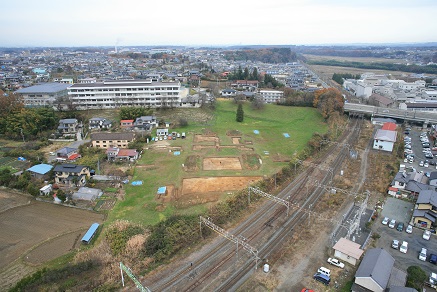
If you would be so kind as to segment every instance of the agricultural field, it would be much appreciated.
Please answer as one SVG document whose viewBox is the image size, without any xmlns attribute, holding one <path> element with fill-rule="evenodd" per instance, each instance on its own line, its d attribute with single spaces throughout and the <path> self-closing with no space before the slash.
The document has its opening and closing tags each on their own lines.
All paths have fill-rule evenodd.
<svg viewBox="0 0 437 292">
<path fill-rule="evenodd" d="M 125 219 L 144 224 L 155 224 L 173 214 L 197 214 L 204 211 L 213 203 L 229 194 L 281 169 L 297 154 L 304 149 L 314 132 L 326 133 L 327 126 L 318 112 L 313 108 L 286 107 L 267 104 L 263 110 L 252 110 L 249 103 L 244 106 L 244 123 L 235 122 L 237 105 L 230 100 L 220 100 L 217 104 L 214 116 L 202 113 L 203 121 L 189 122 L 188 127 L 172 129 L 169 131 L 186 132 L 186 139 L 152 142 L 147 144 L 141 158 L 134 167 L 133 181 L 141 181 L 142 185 L 125 184 L 125 199 L 118 202 L 108 216 L 109 222 L 119 219 Z M 165 186 L 168 192 L 164 195 L 157 195 L 157 189 Z"/>
</svg>

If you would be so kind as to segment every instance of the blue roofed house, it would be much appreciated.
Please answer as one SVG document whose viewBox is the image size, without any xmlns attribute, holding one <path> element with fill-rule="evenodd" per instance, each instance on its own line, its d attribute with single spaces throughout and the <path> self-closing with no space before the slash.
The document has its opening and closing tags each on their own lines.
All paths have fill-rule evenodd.
<svg viewBox="0 0 437 292">
<path fill-rule="evenodd" d="M 90 172 L 89 167 L 80 165 L 70 164 L 61 164 L 54 167 L 55 179 L 55 183 L 64 185 L 72 187 L 79 186 L 84 186 L 86 183 L 86 179 L 90 177 Z"/>
<path fill-rule="evenodd" d="M 48 177 L 48 174 L 53 167 L 52 165 L 46 164 L 37 164 L 39 165 L 35 165 L 28 169 L 27 170 L 29 173 L 30 171 L 31 176 L 36 178 L 39 179 L 43 179 Z"/>
<path fill-rule="evenodd" d="M 355 292 L 369 292 L 367 291 L 380 292 L 386 291 L 387 288 L 395 290 L 395 287 L 405 287 L 407 274 L 403 271 L 394 267 L 395 259 L 385 250 L 381 248 L 374 248 L 368 250 L 362 260 L 355 274 L 355 279 L 350 291 Z"/>
</svg>

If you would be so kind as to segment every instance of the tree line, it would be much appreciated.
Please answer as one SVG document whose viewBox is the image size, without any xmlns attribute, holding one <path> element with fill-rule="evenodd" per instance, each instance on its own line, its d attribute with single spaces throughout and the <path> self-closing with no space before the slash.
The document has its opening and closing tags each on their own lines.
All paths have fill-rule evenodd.
<svg viewBox="0 0 437 292">
<path fill-rule="evenodd" d="M 355 75 L 348 73 L 334 73 L 332 77 L 332 81 L 333 80 L 338 83 L 338 84 L 343 85 L 344 81 L 344 79 L 360 79 L 360 74 Z"/>
<path fill-rule="evenodd" d="M 413 64 L 413 65 L 398 64 L 390 63 L 369 63 L 357 62 L 343 61 L 345 62 L 334 60 L 314 60 L 310 61 L 307 61 L 308 64 L 313 65 L 336 66 L 341 67 L 347 67 L 369 69 L 380 70 L 399 71 L 417 73 L 437 74 L 437 65 L 431 65 L 421 66 Z"/>
<path fill-rule="evenodd" d="M 254 61 L 266 63 L 274 63 L 272 64 L 293 62 L 297 60 L 297 55 L 289 48 L 265 48 L 256 50 L 252 49 L 245 50 L 229 51 L 224 52 L 224 57 L 226 60 L 239 61 Z"/>
</svg>

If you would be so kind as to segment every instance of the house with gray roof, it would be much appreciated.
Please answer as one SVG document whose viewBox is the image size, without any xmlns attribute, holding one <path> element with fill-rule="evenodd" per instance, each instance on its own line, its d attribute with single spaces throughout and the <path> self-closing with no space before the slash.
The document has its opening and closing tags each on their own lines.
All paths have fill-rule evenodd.
<svg viewBox="0 0 437 292">
<path fill-rule="evenodd" d="M 395 260 L 388 252 L 381 248 L 375 248 L 373 249 L 369 249 L 365 254 L 355 274 L 355 280 L 351 290 L 354 292 L 362 292 L 366 291 L 381 292 L 385 291 L 389 286 L 389 282 L 394 265 Z M 402 284 L 395 286 L 405 286 L 405 282 Z"/>
<path fill-rule="evenodd" d="M 77 133 L 79 124 L 77 119 L 71 118 L 73 119 L 62 119 L 59 121 L 58 132 L 63 135 L 74 135 Z"/>
<path fill-rule="evenodd" d="M 427 183 L 428 179 L 424 174 L 414 171 L 410 172 L 402 171 L 396 174 L 390 185 L 392 186 L 389 189 L 389 194 L 396 197 L 399 196 L 405 197 L 413 196 L 417 197 L 420 191 L 430 189 L 430 187 Z"/>
<path fill-rule="evenodd" d="M 143 116 L 136 118 L 136 119 L 134 123 L 134 127 L 138 129 L 142 129 L 149 130 L 153 127 L 155 127 L 158 125 L 158 121 L 156 116 Z"/>
<path fill-rule="evenodd" d="M 89 129 L 109 129 L 112 127 L 112 123 L 111 121 L 104 118 L 96 117 L 95 118 L 91 118 L 89 121 Z"/>
<path fill-rule="evenodd" d="M 424 228 L 430 228 L 436 225 L 437 214 L 436 209 L 437 211 L 437 192 L 434 190 L 424 190 L 419 193 L 415 206 L 413 213 L 413 221 L 415 225 L 418 225 Z"/>
<path fill-rule="evenodd" d="M 55 183 L 64 185 L 69 186 L 84 186 L 86 183 L 86 179 L 90 177 L 90 172 L 89 167 L 80 165 L 70 164 L 61 164 L 55 166 L 54 170 L 55 176 Z"/>
<path fill-rule="evenodd" d="M 395 131 L 386 130 L 378 129 L 374 137 L 373 149 L 374 149 L 391 152 L 393 149 L 394 144 L 396 141 L 397 136 L 397 132 Z"/>
</svg>

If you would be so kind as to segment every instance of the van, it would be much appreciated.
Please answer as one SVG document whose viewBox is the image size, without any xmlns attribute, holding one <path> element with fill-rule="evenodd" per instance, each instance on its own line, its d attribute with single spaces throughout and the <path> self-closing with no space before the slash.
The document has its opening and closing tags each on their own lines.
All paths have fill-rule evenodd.
<svg viewBox="0 0 437 292">
<path fill-rule="evenodd" d="M 181 135 L 181 137 L 183 140 L 186 136 L 184 131 Z"/>
<path fill-rule="evenodd" d="M 320 267 L 317 272 L 325 275 L 329 277 L 330 277 L 330 270 L 324 267 Z"/>
<path fill-rule="evenodd" d="M 320 273 L 316 273 L 315 275 L 314 273 L 313 279 L 322 283 L 325 285 L 329 285 L 330 283 L 330 277 Z"/>
</svg>

